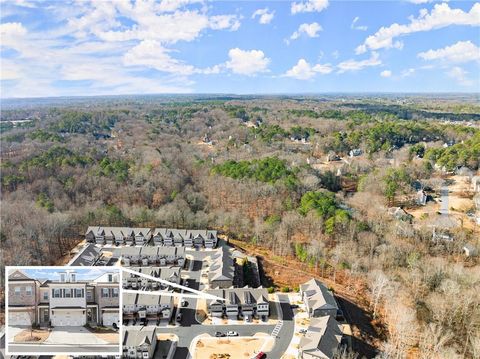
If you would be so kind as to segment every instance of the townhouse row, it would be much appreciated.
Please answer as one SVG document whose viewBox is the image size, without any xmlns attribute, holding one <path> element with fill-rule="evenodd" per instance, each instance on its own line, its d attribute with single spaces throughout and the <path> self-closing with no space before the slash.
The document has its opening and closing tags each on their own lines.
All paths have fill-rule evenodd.
<svg viewBox="0 0 480 359">
<path fill-rule="evenodd" d="M 155 357 L 166 359 L 173 359 L 177 346 L 177 341 L 170 338 L 162 338 L 162 334 L 158 335 L 155 327 L 144 326 L 140 328 L 128 328 L 124 327 L 123 333 L 122 350 L 123 350 L 122 357 L 130 359 L 149 359 Z"/>
<path fill-rule="evenodd" d="M 92 281 L 83 281 L 77 280 L 77 273 L 73 270 L 67 270 L 58 274 L 58 280 L 41 280 L 30 277 L 20 270 L 16 270 L 9 274 L 8 291 L 8 325 L 13 326 L 29 326 L 33 325 L 48 326 L 82 326 L 87 324 L 108 326 L 119 325 L 119 275 L 118 271 L 107 272 Z"/>
<path fill-rule="evenodd" d="M 341 317 L 341 312 L 339 309 L 338 304 L 331 291 L 322 283 L 316 279 L 312 279 L 300 286 L 300 293 L 310 319 L 308 330 L 301 339 L 299 345 L 299 352 L 298 359 L 334 358 L 342 344 L 343 335 L 342 326 L 338 323 L 336 319 Z"/>
<path fill-rule="evenodd" d="M 217 231 L 211 230 L 198 230 L 180 229 L 158 228 L 154 229 L 148 228 L 112 227 L 91 226 L 87 228 L 85 237 L 88 242 L 104 245 L 106 244 L 119 246 L 124 245 L 130 246 L 135 245 L 144 245 L 150 242 L 157 246 L 177 247 L 198 248 L 215 248 L 218 242 Z"/>
<path fill-rule="evenodd" d="M 150 294 L 132 293 L 123 293 L 123 320 L 152 320 L 165 319 L 170 322 L 174 306 L 173 296 L 166 296 Z"/>
<path fill-rule="evenodd" d="M 268 292 L 265 288 L 246 288 L 215 289 L 206 291 L 207 293 L 224 299 L 225 300 L 207 300 L 207 308 L 211 317 L 216 317 L 221 318 L 226 317 L 229 319 L 245 319 L 247 322 L 254 318 L 265 320 L 269 317 L 270 314 Z"/>
<path fill-rule="evenodd" d="M 122 284 L 123 288 L 128 289 L 155 290 L 170 290 L 174 289 L 170 286 L 148 278 L 124 272 L 122 278 Z M 181 280 L 181 267 L 126 267 L 126 268 L 137 271 L 140 273 L 176 284 L 180 284 Z"/>
<path fill-rule="evenodd" d="M 117 249 L 116 252 L 121 258 L 121 264 L 124 266 L 156 266 L 154 265 L 163 266 L 174 266 L 184 267 L 186 260 L 185 248 L 149 246 L 143 246 L 141 247 L 125 247 Z"/>
</svg>

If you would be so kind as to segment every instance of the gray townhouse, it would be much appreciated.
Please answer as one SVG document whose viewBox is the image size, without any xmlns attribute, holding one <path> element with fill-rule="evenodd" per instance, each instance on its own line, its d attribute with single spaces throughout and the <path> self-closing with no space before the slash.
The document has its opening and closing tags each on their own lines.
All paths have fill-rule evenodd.
<svg viewBox="0 0 480 359">
<path fill-rule="evenodd" d="M 235 268 L 235 262 L 230 253 L 228 247 L 224 246 L 220 246 L 211 256 L 211 260 L 208 275 L 208 280 L 210 289 L 225 288 L 233 287 Z"/>
<path fill-rule="evenodd" d="M 171 282 L 176 284 L 180 284 L 181 276 L 181 267 L 131 267 L 128 268 L 150 276 Z M 172 289 L 166 285 L 156 281 L 129 273 L 124 273 L 122 280 L 122 284 L 123 288 L 128 289 L 159 290 L 165 290 Z"/>
<path fill-rule="evenodd" d="M 155 245 L 195 248 L 215 248 L 218 242 L 217 231 L 211 230 L 200 230 L 178 229 L 160 228 L 156 228 L 153 233 L 153 241 Z"/>
<path fill-rule="evenodd" d="M 140 228 L 118 227 L 111 227 L 91 226 L 87 228 L 85 235 L 86 241 L 102 245 L 106 244 L 115 245 L 144 245 L 150 241 L 152 237 L 152 230 L 149 228 Z"/>
<path fill-rule="evenodd" d="M 336 317 L 339 307 L 331 291 L 322 283 L 316 279 L 313 279 L 301 285 L 300 286 L 300 294 L 305 305 L 306 306 L 309 317 L 319 317 L 329 315 Z"/>
<path fill-rule="evenodd" d="M 123 293 L 123 319 L 128 320 L 139 319 L 144 320 L 153 319 L 151 320 L 163 319 L 167 319 L 170 321 L 174 306 L 173 296 L 164 296 L 147 294 L 137 293 Z"/>
<path fill-rule="evenodd" d="M 311 318 L 309 327 L 307 331 L 300 341 L 299 346 L 299 353 L 298 358 L 303 359 L 332 359 L 340 348 L 343 334 L 340 325 L 333 316 L 323 316 L 315 318 Z"/>
<path fill-rule="evenodd" d="M 161 247 L 151 246 L 145 246 L 141 247 L 125 247 L 118 249 L 118 252 L 121 257 L 121 263 L 125 266 L 150 266 L 154 265 L 161 266 L 169 266 L 176 265 L 180 267 L 184 266 L 186 261 L 185 248 L 167 247 L 159 246 Z"/>
<path fill-rule="evenodd" d="M 9 275 L 8 316 L 10 326 L 36 325 L 45 326 L 82 326 L 87 324 L 110 326 L 119 325 L 119 271 L 106 272 L 97 278 L 90 281 L 83 281 L 77 280 L 77 274 L 73 269 L 58 273 L 59 280 L 38 280 L 28 276 L 20 270 L 15 270 Z"/>
<path fill-rule="evenodd" d="M 124 329 L 122 346 L 123 352 L 123 357 L 131 359 L 146 359 L 153 358 L 157 343 L 157 339 L 156 332 L 155 328 L 147 327 L 143 327 L 139 329 Z"/>
<path fill-rule="evenodd" d="M 238 288 L 222 289 L 208 290 L 207 293 L 224 299 L 224 301 L 218 300 L 211 300 L 207 301 L 207 305 L 208 311 L 211 317 L 226 317 L 230 319 L 235 319 L 242 318 L 249 322 L 252 318 L 256 318 L 266 320 L 270 314 L 269 307 L 268 291 L 264 288 Z"/>
</svg>

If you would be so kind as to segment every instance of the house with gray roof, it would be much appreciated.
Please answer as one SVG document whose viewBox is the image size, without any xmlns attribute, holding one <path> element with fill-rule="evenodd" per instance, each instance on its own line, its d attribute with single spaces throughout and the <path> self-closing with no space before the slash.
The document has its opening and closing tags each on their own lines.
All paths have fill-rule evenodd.
<svg viewBox="0 0 480 359">
<path fill-rule="evenodd" d="M 87 228 L 85 235 L 87 242 L 92 242 L 98 244 L 136 245 L 145 245 L 152 237 L 152 230 L 148 228 L 113 227 L 91 226 Z"/>
<path fill-rule="evenodd" d="M 207 301 L 207 306 L 209 314 L 213 317 L 221 317 L 225 316 L 230 319 L 244 318 L 245 320 L 249 321 L 253 318 L 258 318 L 263 320 L 267 319 L 270 313 L 269 306 L 268 291 L 264 288 L 235 288 L 208 290 L 207 293 L 226 300 L 222 301 L 217 299 Z"/>
<path fill-rule="evenodd" d="M 340 346 L 342 338 L 342 332 L 341 327 L 333 316 L 322 316 L 320 317 L 311 319 L 310 324 L 306 333 L 301 339 L 299 345 L 299 358 L 304 359 L 332 359 L 338 350 Z"/>
<path fill-rule="evenodd" d="M 211 230 L 196 230 L 182 229 L 160 228 L 156 228 L 153 233 L 153 241 L 155 245 L 172 246 L 178 247 L 197 248 L 215 248 L 218 242 L 217 231 Z"/>
<path fill-rule="evenodd" d="M 69 263 L 68 265 L 73 266 L 93 266 L 101 256 L 101 249 L 93 244 L 90 243 L 85 246 Z"/>
<path fill-rule="evenodd" d="M 337 316 L 338 305 L 331 291 L 322 283 L 316 279 L 312 279 L 300 286 L 300 292 L 302 299 L 305 304 L 309 317 L 318 317 L 328 315 Z"/>
<path fill-rule="evenodd" d="M 141 327 L 140 329 L 126 328 L 123 332 L 123 341 L 122 345 L 123 351 L 123 357 L 128 358 L 134 359 L 139 358 L 152 358 L 157 344 L 156 329 L 153 327 Z"/>
<path fill-rule="evenodd" d="M 220 246 L 211 256 L 211 263 L 209 268 L 208 279 L 210 289 L 223 288 L 228 288 L 233 285 L 235 269 L 235 262 L 231 255 L 228 247 L 224 246 Z"/>
</svg>

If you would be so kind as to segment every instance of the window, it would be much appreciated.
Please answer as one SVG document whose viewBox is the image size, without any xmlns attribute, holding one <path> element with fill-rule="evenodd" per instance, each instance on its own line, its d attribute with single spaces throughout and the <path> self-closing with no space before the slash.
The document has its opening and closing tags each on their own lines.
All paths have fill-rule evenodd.
<svg viewBox="0 0 480 359">
<path fill-rule="evenodd" d="M 53 289 L 52 292 L 54 298 L 59 298 L 61 297 L 61 293 L 60 289 Z"/>
<path fill-rule="evenodd" d="M 26 295 L 30 295 L 28 296 L 32 295 L 32 287 L 30 286 L 26 286 Z"/>
<path fill-rule="evenodd" d="M 60 280 L 61 282 L 65 282 L 65 275 L 66 274 L 62 273 L 60 275 Z"/>
<path fill-rule="evenodd" d="M 92 301 L 93 297 L 92 299 L 92 293 L 91 291 L 87 291 L 87 299 L 88 301 Z"/>
<path fill-rule="evenodd" d="M 67 298 L 71 298 L 73 293 L 72 294 L 72 289 L 68 288 L 66 289 L 65 290 L 65 297 Z"/>
<path fill-rule="evenodd" d="M 113 280 L 113 275 L 112 274 L 108 274 L 108 282 L 112 282 Z"/>
<path fill-rule="evenodd" d="M 83 298 L 83 294 L 82 289 L 75 289 L 75 297 L 78 298 Z"/>
<path fill-rule="evenodd" d="M 109 289 L 107 288 L 102 288 L 102 297 L 109 297 Z"/>
<path fill-rule="evenodd" d="M 75 273 L 71 273 L 71 282 L 76 282 L 76 274 Z"/>
<path fill-rule="evenodd" d="M 43 294 L 43 298 L 44 300 L 48 300 L 48 291 L 44 291 Z"/>
<path fill-rule="evenodd" d="M 119 288 L 113 288 L 112 297 L 118 297 L 119 290 L 117 289 Z"/>
<path fill-rule="evenodd" d="M 20 295 L 21 289 L 21 288 L 17 286 L 18 287 L 15 287 L 14 291 L 16 296 Z"/>
</svg>

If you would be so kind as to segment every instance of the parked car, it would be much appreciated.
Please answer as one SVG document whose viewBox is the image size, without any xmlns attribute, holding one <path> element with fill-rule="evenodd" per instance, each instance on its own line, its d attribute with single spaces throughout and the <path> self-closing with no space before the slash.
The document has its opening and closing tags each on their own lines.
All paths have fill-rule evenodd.
<svg viewBox="0 0 480 359">
<path fill-rule="evenodd" d="M 262 352 L 260 352 L 256 355 L 255 359 L 262 359 L 266 358 L 266 353 Z"/>
<path fill-rule="evenodd" d="M 304 334 L 308 333 L 307 332 L 307 329 L 301 329 L 300 328 L 299 333 Z"/>
<path fill-rule="evenodd" d="M 178 313 L 176 317 L 176 321 L 179 322 L 183 321 L 182 320 L 182 316 L 183 317 L 182 313 Z"/>
<path fill-rule="evenodd" d="M 215 333 L 215 337 L 223 337 L 226 335 L 223 333 L 218 331 L 216 332 Z"/>
<path fill-rule="evenodd" d="M 229 337 L 236 336 L 240 335 L 235 331 L 228 331 L 226 335 Z"/>
<path fill-rule="evenodd" d="M 188 301 L 184 300 L 181 301 L 181 306 L 184 307 L 188 306 Z"/>
</svg>

